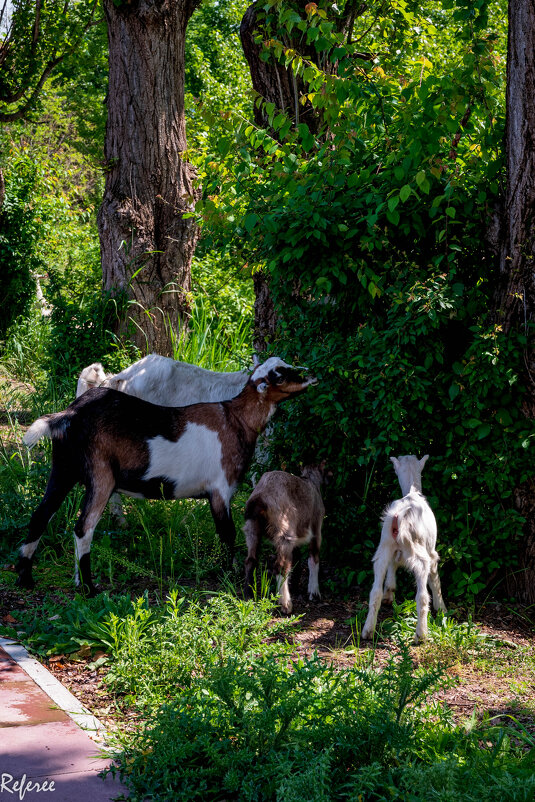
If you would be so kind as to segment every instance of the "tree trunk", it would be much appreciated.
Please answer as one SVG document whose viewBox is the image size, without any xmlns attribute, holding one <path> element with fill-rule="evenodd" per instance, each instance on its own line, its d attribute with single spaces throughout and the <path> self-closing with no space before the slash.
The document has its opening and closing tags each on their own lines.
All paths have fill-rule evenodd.
<svg viewBox="0 0 535 802">
<path fill-rule="evenodd" d="M 500 260 L 500 287 L 497 302 L 497 319 L 506 332 L 525 331 L 530 337 L 526 351 L 526 381 L 528 389 L 524 410 L 529 418 L 535 418 L 535 354 L 533 338 L 528 326 L 535 323 L 535 101 L 535 6 L 523 0 L 509 0 L 509 15 L 506 110 L 506 152 L 507 182 L 504 209 L 502 216 Z M 508 579 L 508 590 L 526 604 L 535 604 L 535 481 L 529 481 L 516 490 L 515 499 L 517 508 L 526 519 L 521 549 L 519 570 Z"/>
<path fill-rule="evenodd" d="M 115 296 L 125 295 L 129 302 L 118 331 L 127 332 L 143 351 L 172 355 L 172 333 L 179 329 L 188 310 L 187 294 L 190 289 L 191 262 L 199 232 L 192 218 L 184 220 L 182 214 L 191 211 L 197 194 L 193 186 L 194 170 L 182 156 L 186 149 L 184 102 L 184 58 L 186 25 L 199 0 L 103 0 L 108 25 L 109 63 L 108 115 L 105 146 L 106 178 L 105 193 L 98 217 L 104 290 Z"/>
</svg>

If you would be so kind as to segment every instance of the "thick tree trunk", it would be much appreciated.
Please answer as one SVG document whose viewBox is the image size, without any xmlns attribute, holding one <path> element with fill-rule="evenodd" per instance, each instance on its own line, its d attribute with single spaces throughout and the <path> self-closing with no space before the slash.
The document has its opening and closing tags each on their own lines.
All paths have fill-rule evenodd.
<svg viewBox="0 0 535 802">
<path fill-rule="evenodd" d="M 184 102 L 184 47 L 187 22 L 200 0 L 103 0 L 108 25 L 109 65 L 108 115 L 105 146 L 106 182 L 104 198 L 98 215 L 104 290 L 114 295 L 125 294 L 129 301 L 126 316 L 119 327 L 123 333 L 128 329 L 137 345 L 144 351 L 154 351 L 166 355 L 173 353 L 171 332 L 179 329 L 188 309 L 187 294 L 190 289 L 190 266 L 198 236 L 197 227 L 191 218 L 184 220 L 182 214 L 191 211 L 196 194 L 193 168 L 181 157 L 186 149 Z"/>
<path fill-rule="evenodd" d="M 506 331 L 525 331 L 530 337 L 526 351 L 526 376 L 528 391 L 525 406 L 525 415 L 535 418 L 535 352 L 533 336 L 528 326 L 535 322 L 535 5 L 524 0 L 509 0 L 508 56 L 506 108 L 506 139 L 507 187 L 501 227 L 500 288 L 497 303 L 497 319 Z M 521 550 L 519 570 L 508 579 L 508 590 L 527 604 L 535 604 L 535 481 L 530 481 L 516 490 L 515 497 L 517 508 L 526 519 Z"/>
</svg>

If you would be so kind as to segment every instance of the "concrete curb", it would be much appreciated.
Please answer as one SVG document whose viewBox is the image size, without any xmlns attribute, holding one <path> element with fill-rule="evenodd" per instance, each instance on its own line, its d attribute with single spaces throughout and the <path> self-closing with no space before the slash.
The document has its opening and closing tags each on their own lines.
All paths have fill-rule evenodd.
<svg viewBox="0 0 535 802">
<path fill-rule="evenodd" d="M 0 637 L 0 646 L 52 700 L 56 706 L 65 712 L 90 738 L 98 743 L 99 747 L 113 753 L 114 749 L 106 745 L 106 729 L 98 719 L 69 691 L 40 663 L 29 655 L 26 649 L 20 644 L 10 639 Z"/>
</svg>

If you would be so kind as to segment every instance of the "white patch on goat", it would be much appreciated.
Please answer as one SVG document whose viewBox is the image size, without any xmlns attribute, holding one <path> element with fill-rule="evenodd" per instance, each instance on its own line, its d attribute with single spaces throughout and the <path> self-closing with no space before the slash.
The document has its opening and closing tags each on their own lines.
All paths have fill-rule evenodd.
<svg viewBox="0 0 535 802">
<path fill-rule="evenodd" d="M 94 529 L 94 527 L 88 529 L 82 538 L 79 538 L 76 534 L 74 535 L 75 549 L 75 577 L 74 575 L 75 586 L 79 586 L 80 582 L 79 571 L 79 564 L 81 557 L 90 552 Z"/>
<path fill-rule="evenodd" d="M 39 542 L 39 538 L 35 541 L 30 543 L 26 543 L 21 546 L 19 550 L 20 556 L 26 558 L 31 559 L 33 556 L 37 548 Z"/>
<path fill-rule="evenodd" d="M 275 370 L 282 367 L 288 368 L 292 367 L 277 357 L 270 357 L 253 371 L 251 378 L 256 381 L 256 380 L 266 378 L 271 370 Z"/>
<path fill-rule="evenodd" d="M 282 611 L 288 614 L 292 613 L 292 607 L 293 607 L 289 589 L 289 572 L 285 577 L 279 573 L 277 576 L 277 590 L 280 600 L 280 604 Z"/>
<path fill-rule="evenodd" d="M 233 488 L 228 483 L 222 464 L 222 445 L 218 433 L 201 425 L 189 422 L 185 430 L 177 441 L 171 441 L 159 435 L 148 441 L 150 456 L 149 466 L 142 479 L 147 481 L 156 478 L 162 478 L 175 484 L 174 494 L 175 498 L 193 497 L 217 490 L 227 505 L 232 495 Z"/>
<path fill-rule="evenodd" d="M 315 561 L 313 555 L 308 558 L 309 577 L 308 588 L 309 599 L 311 600 L 315 597 L 321 597 L 319 589 L 318 575 L 319 573 L 319 562 Z"/>
</svg>

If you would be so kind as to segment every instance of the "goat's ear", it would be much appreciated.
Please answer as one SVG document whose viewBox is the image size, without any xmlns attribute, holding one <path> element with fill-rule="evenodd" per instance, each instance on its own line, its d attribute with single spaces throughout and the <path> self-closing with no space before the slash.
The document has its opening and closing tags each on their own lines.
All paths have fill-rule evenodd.
<svg viewBox="0 0 535 802">
<path fill-rule="evenodd" d="M 427 455 L 425 455 L 419 460 L 420 470 L 422 470 L 425 464 L 429 457 L 428 453 Z"/>
<path fill-rule="evenodd" d="M 253 356 L 253 369 L 256 369 L 261 363 L 260 359 L 259 358 L 255 353 Z"/>
<path fill-rule="evenodd" d="M 257 386 L 257 391 L 262 394 L 266 392 L 268 388 L 268 383 L 264 382 L 260 382 Z"/>
<path fill-rule="evenodd" d="M 390 459 L 392 462 L 396 471 L 399 469 L 400 465 L 399 460 L 395 457 L 390 457 Z"/>
</svg>

